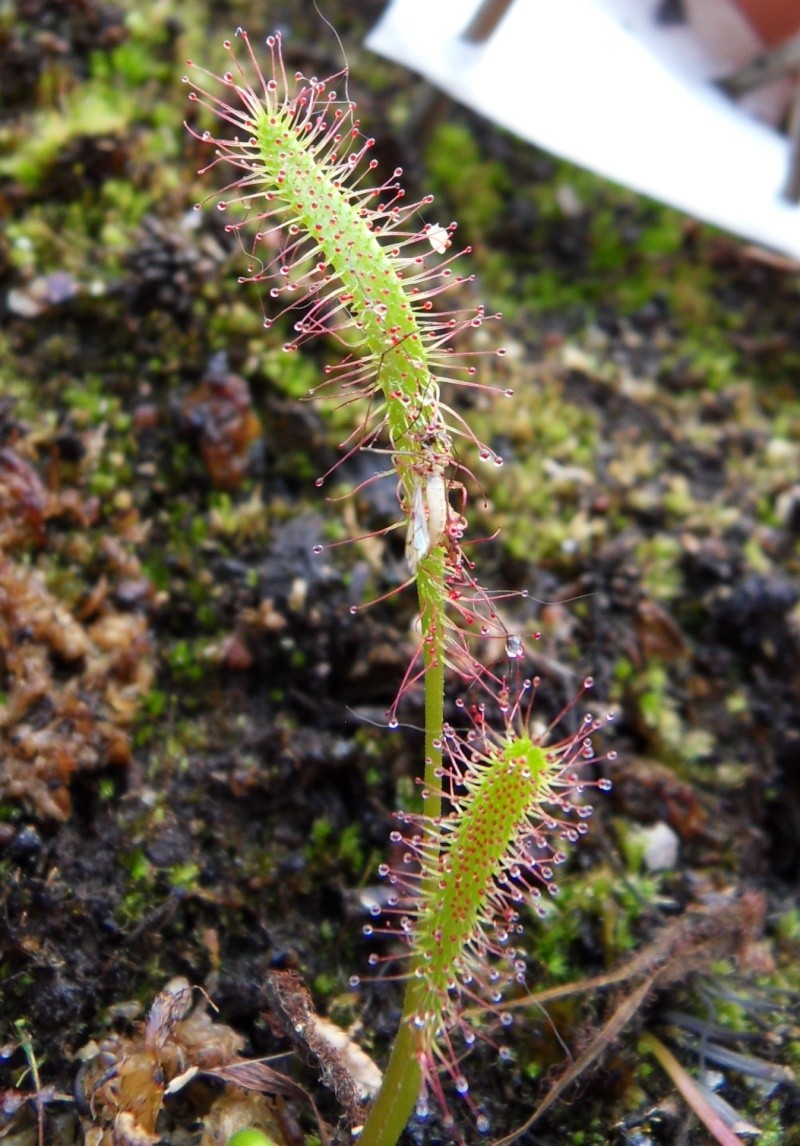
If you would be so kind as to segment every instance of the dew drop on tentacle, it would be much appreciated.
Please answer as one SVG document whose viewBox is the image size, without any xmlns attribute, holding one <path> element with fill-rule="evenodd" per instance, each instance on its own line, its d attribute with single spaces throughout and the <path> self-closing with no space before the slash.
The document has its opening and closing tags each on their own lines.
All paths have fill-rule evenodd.
<svg viewBox="0 0 800 1146">
<path fill-rule="evenodd" d="M 506 654 L 508 658 L 512 660 L 524 657 L 524 649 L 522 639 L 519 635 L 513 634 L 509 634 L 506 643 Z"/>
</svg>

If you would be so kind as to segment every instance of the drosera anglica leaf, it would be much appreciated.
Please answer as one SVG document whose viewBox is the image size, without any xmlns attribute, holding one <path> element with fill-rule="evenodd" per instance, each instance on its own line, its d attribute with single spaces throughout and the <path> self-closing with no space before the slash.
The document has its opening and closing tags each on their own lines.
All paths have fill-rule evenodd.
<svg viewBox="0 0 800 1146">
<path fill-rule="evenodd" d="M 585 715 L 574 733 L 552 740 L 553 725 L 543 733 L 535 731 L 530 711 L 539 680 L 523 680 L 513 704 L 501 694 L 502 727 L 491 727 L 484 705 L 471 708 L 467 732 L 444 725 L 444 765 L 439 769 L 440 795 L 448 811 L 432 820 L 415 813 L 395 813 L 400 826 L 392 834 L 392 843 L 403 852 L 400 867 L 381 866 L 380 871 L 395 891 L 387 906 L 376 905 L 372 913 L 385 921 L 364 926 L 365 935 L 401 938 L 407 947 L 413 975 L 420 983 L 417 1010 L 406 1018 L 422 1032 L 422 1073 L 427 1086 L 449 1117 L 438 1071 L 443 1068 L 469 1103 L 469 1087 L 459 1064 L 478 1037 L 496 1045 L 473 1017 L 464 1017 L 467 1006 L 508 1026 L 510 1014 L 499 1008 L 506 986 L 525 983 L 526 963 L 518 942 L 521 906 L 526 903 L 543 915 L 542 894 L 558 895 L 555 871 L 567 858 L 567 849 L 585 835 L 593 808 L 583 799 L 586 790 L 608 790 L 611 782 L 596 774 L 600 760 L 615 758 L 613 751 L 597 757 L 591 738 L 610 719 Z M 371 955 L 370 966 L 396 962 L 397 954 Z M 472 1106 L 478 1128 L 489 1129 L 485 1116 Z M 569 707 L 573 708 L 592 685 L 589 677 Z"/>
<path fill-rule="evenodd" d="M 184 79 L 191 89 L 189 98 L 211 112 L 226 130 L 215 133 L 188 128 L 215 152 L 203 175 L 223 165 L 236 177 L 212 197 L 229 220 L 225 229 L 238 236 L 250 262 L 242 281 L 266 282 L 278 314 L 297 313 L 293 340 L 283 346 L 290 354 L 315 335 L 326 335 L 345 347 L 342 362 L 329 368 L 327 381 L 347 402 L 364 398 L 368 411 L 356 437 L 347 441 L 345 456 L 386 443 L 398 480 L 398 501 L 407 526 L 409 568 L 422 597 L 443 599 L 455 616 L 439 639 L 453 645 L 452 666 L 469 664 L 463 643 L 477 616 L 504 635 L 488 596 L 484 599 L 461 554 L 461 529 L 449 531 L 449 494 L 461 465 L 455 457 L 454 439 L 471 439 L 484 461 L 501 461 L 491 448 L 476 441 L 467 424 L 441 401 L 443 383 L 478 385 L 473 357 L 486 352 L 454 351 L 457 335 L 498 317 L 480 308 L 439 310 L 439 295 L 472 278 L 455 272 L 462 250 L 448 254 L 457 225 L 419 222 L 433 201 L 431 196 L 407 203 L 398 168 L 385 180 L 371 184 L 378 166 L 372 154 L 375 140 L 362 136 L 343 72 L 326 80 L 286 74 L 279 33 L 267 38 L 271 67 L 263 69 L 244 29 L 238 29 L 242 50 L 225 40 L 231 69 L 219 77 L 193 64 Z M 269 328 L 277 316 L 271 313 L 264 323 Z"/>
</svg>

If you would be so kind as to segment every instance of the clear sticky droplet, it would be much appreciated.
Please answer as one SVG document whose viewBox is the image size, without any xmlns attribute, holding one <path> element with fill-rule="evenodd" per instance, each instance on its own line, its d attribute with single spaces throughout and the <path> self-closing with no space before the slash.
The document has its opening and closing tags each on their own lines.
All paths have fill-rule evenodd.
<svg viewBox="0 0 800 1146">
<path fill-rule="evenodd" d="M 509 659 L 513 660 L 522 658 L 524 655 L 524 649 L 522 639 L 518 634 L 509 634 L 506 643 L 506 654 Z"/>
</svg>

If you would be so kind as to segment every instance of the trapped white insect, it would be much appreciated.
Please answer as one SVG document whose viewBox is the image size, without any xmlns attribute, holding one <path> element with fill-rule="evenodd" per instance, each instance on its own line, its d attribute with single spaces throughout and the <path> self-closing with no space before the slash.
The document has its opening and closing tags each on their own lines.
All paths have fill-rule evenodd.
<svg viewBox="0 0 800 1146">
<path fill-rule="evenodd" d="M 406 559 L 412 574 L 416 573 L 419 564 L 443 539 L 447 532 L 450 506 L 447 497 L 447 484 L 442 467 L 437 466 L 422 478 L 415 477 L 415 482 L 411 502 L 406 542 Z"/>
</svg>

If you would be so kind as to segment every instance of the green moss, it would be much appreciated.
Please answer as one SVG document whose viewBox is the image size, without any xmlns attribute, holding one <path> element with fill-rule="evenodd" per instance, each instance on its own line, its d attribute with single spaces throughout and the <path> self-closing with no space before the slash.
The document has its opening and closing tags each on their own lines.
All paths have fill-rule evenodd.
<svg viewBox="0 0 800 1146">
<path fill-rule="evenodd" d="M 338 990 L 341 984 L 338 978 L 333 973 L 326 973 L 315 976 L 313 983 L 314 995 L 320 1000 L 324 1002 Z M 320 935 L 321 940 L 325 942 L 325 936 Z"/>
<path fill-rule="evenodd" d="M 651 909 L 659 894 L 659 884 L 656 878 L 632 870 L 622 881 L 618 873 L 604 865 L 584 876 L 571 876 L 561 881 L 559 895 L 542 903 L 546 916 L 534 924 L 531 945 L 537 959 L 544 967 L 548 981 L 561 982 L 581 978 L 581 968 L 574 964 L 576 943 L 585 940 L 587 927 L 595 927 L 598 946 L 602 949 L 606 964 L 611 965 L 617 958 L 638 944 L 637 922 Z"/>
<path fill-rule="evenodd" d="M 344 869 L 354 875 L 359 875 L 363 871 L 365 862 L 361 836 L 361 826 L 356 823 L 347 826 L 343 831 L 339 839 L 338 848 L 338 857 Z"/>
<path fill-rule="evenodd" d="M 549 378 L 538 385 L 529 381 L 518 386 L 512 403 L 499 398 L 488 413 L 473 417 L 475 432 L 493 442 L 509 442 L 504 450 L 505 464 L 501 473 L 476 471 L 491 500 L 491 512 L 484 524 L 488 533 L 500 528 L 500 542 L 512 556 L 535 564 L 570 565 L 580 553 L 587 553 L 603 524 L 587 515 L 582 494 L 592 479 L 597 438 L 597 422 L 590 411 L 566 401 L 561 380 Z M 481 515 L 481 502 L 476 501 L 476 515 Z"/>
<path fill-rule="evenodd" d="M 307 855 L 310 861 L 313 857 L 328 852 L 333 838 L 333 827 L 327 817 L 321 816 L 313 821 L 309 834 L 309 842 L 307 846 Z"/>
<path fill-rule="evenodd" d="M 348 873 L 351 878 L 360 878 L 364 872 L 365 861 L 360 825 L 356 823 L 346 826 L 337 840 L 333 827 L 328 819 L 323 816 L 314 820 L 309 833 L 309 841 L 306 847 L 306 858 L 310 870 L 324 874 L 335 870 Z"/>
<path fill-rule="evenodd" d="M 262 330 L 255 348 L 260 358 L 261 368 L 277 390 L 288 398 L 299 400 L 307 399 L 311 391 L 322 384 L 324 380 L 320 365 L 311 358 L 301 354 L 284 352 L 274 339 L 282 336 L 277 324 L 269 337 L 265 337 Z M 287 328 L 286 337 L 291 333 Z"/>
<path fill-rule="evenodd" d="M 779 918 L 776 928 L 777 935 L 781 941 L 789 944 L 796 945 L 800 950 L 800 907 L 786 912 Z"/>
<path fill-rule="evenodd" d="M 149 883 L 152 878 L 153 870 L 152 866 L 147 859 L 143 851 L 137 850 L 129 855 L 126 864 L 129 876 L 132 882 L 137 883 Z"/>
<path fill-rule="evenodd" d="M 98 786 L 98 796 L 103 801 L 108 801 L 115 797 L 116 791 L 116 785 L 112 777 L 101 777 Z"/>
<path fill-rule="evenodd" d="M 659 533 L 650 538 L 645 538 L 637 544 L 635 554 L 637 566 L 641 571 L 642 583 L 652 599 L 667 602 L 672 601 L 680 595 L 683 588 L 683 578 L 681 570 L 681 559 L 683 555 L 683 548 L 679 538 L 666 533 Z"/>
<path fill-rule="evenodd" d="M 168 873 L 170 884 L 173 889 L 191 890 L 196 887 L 198 877 L 200 873 L 200 869 L 197 863 L 190 861 L 174 866 L 168 869 Z"/>
<path fill-rule="evenodd" d="M 103 84 L 87 83 L 69 94 L 63 101 L 61 109 L 39 113 L 26 128 L 24 135 L 13 140 L 15 147 L 4 159 L 0 159 L 0 175 L 16 180 L 31 190 L 38 188 L 58 156 L 64 152 L 70 140 L 82 136 L 123 135 L 137 108 L 137 102 L 132 92 L 110 88 Z M 5 134 L 7 143 L 12 143 L 7 130 L 0 134 L 0 144 Z"/>
<path fill-rule="evenodd" d="M 509 175 L 501 163 L 486 160 L 468 128 L 456 122 L 443 122 L 437 126 L 424 152 L 433 194 L 446 196 L 455 209 L 460 224 L 468 237 L 485 236 L 499 225 L 505 214 L 505 206 L 511 186 Z"/>
<path fill-rule="evenodd" d="M 205 646 L 205 641 L 198 642 L 185 639 L 179 639 L 166 649 L 164 656 L 165 661 L 176 683 L 183 684 L 196 684 L 201 680 L 204 674 L 204 667 L 202 661 L 202 651 Z"/>
<path fill-rule="evenodd" d="M 88 374 L 66 386 L 62 392 L 62 398 L 76 425 L 82 427 L 104 425 L 110 418 L 120 415 L 120 400 L 109 392 L 107 381 L 93 374 Z"/>
</svg>

